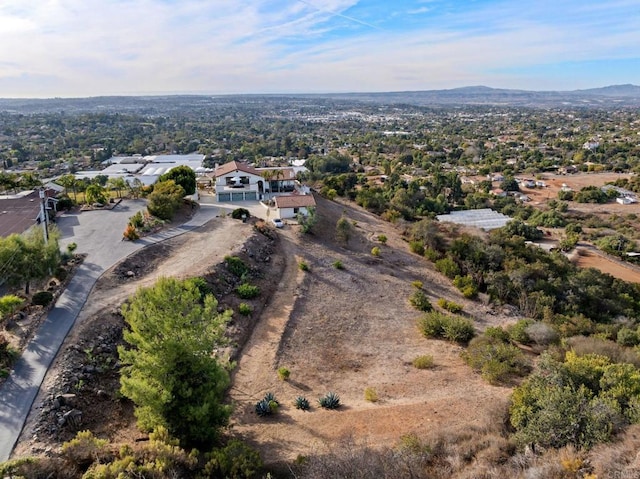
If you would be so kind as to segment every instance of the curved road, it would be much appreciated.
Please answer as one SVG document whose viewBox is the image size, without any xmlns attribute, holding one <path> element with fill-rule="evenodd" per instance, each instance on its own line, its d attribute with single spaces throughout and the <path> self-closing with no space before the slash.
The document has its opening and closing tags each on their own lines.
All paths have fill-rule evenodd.
<svg viewBox="0 0 640 479">
<path fill-rule="evenodd" d="M 202 205 L 192 219 L 180 226 L 144 238 L 135 242 L 121 241 L 123 231 L 131 215 L 145 207 L 145 202 L 141 200 L 126 200 L 110 210 L 65 214 L 59 217 L 57 223 L 62 233 L 61 248 L 65 250 L 67 243 L 74 242 L 78 245 L 76 252 L 88 254 L 78 269 L 14 367 L 10 376 L 0 388 L 0 462 L 8 460 L 21 432 L 31 407 L 47 371 L 76 319 L 97 279 L 108 269 L 122 259 L 147 245 L 154 244 L 197 228 L 219 215 L 220 208 L 212 204 Z"/>
</svg>

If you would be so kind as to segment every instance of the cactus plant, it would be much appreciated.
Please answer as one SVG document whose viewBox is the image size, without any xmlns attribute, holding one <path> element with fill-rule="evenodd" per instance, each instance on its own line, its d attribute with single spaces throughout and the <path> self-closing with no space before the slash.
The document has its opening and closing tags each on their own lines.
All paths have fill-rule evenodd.
<svg viewBox="0 0 640 479">
<path fill-rule="evenodd" d="M 319 403 L 321 407 L 328 409 L 337 409 L 340 405 L 340 399 L 337 394 L 333 392 L 329 392 L 324 396 L 319 399 Z"/>
</svg>

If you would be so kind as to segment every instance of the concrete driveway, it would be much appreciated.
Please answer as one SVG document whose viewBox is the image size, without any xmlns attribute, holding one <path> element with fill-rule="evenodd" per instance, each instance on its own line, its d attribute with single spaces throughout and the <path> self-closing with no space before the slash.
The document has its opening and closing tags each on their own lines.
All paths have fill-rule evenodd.
<svg viewBox="0 0 640 479">
<path fill-rule="evenodd" d="M 127 200 L 110 210 L 65 214 L 58 218 L 57 224 L 62 233 L 61 250 L 70 242 L 78 243 L 77 252 L 87 254 L 85 261 L 77 270 L 70 282 L 27 347 L 8 378 L 0 388 L 0 461 L 8 460 L 19 436 L 46 373 L 76 319 L 97 279 L 109 268 L 125 257 L 147 245 L 154 244 L 197 228 L 203 225 L 221 213 L 216 205 L 202 205 L 194 217 L 185 224 L 142 239 L 136 242 L 122 241 L 122 234 L 130 216 L 145 207 L 144 200 Z"/>
</svg>

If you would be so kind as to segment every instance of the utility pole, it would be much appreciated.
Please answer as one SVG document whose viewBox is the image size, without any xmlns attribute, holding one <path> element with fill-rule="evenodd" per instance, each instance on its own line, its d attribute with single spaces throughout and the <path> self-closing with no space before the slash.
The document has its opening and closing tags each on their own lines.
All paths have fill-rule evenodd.
<svg viewBox="0 0 640 479">
<path fill-rule="evenodd" d="M 48 242 L 48 219 L 46 211 L 45 202 L 46 198 L 45 191 L 44 187 L 40 187 L 39 192 L 39 196 L 41 201 L 40 206 L 40 211 L 41 221 L 43 228 L 45 246 Z"/>
</svg>

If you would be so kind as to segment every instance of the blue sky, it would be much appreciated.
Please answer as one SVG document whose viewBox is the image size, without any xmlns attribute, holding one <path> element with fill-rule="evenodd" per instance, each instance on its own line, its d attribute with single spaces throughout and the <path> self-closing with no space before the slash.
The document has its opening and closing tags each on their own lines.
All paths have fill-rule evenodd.
<svg viewBox="0 0 640 479">
<path fill-rule="evenodd" d="M 69 97 L 124 94 L 192 93 L 281 93 L 429 90 L 475 85 L 536 90 L 568 90 L 627 83 L 640 84 L 640 2 L 636 0 L 509 0 L 71 0 L 1 0 L 0 5 L 0 97 Z"/>
</svg>

